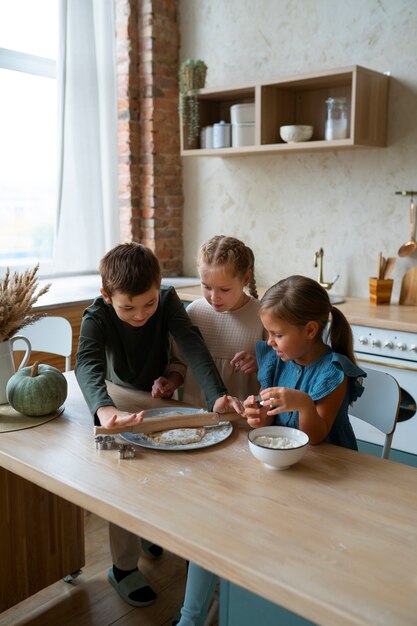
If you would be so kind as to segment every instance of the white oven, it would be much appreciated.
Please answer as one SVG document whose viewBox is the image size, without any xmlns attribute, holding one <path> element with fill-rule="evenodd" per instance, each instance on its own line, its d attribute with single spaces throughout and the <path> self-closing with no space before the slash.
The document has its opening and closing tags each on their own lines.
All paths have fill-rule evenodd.
<svg viewBox="0 0 417 626">
<path fill-rule="evenodd" d="M 401 403 L 398 420 L 393 439 L 392 448 L 401 451 L 417 455 L 417 411 L 416 407 L 417 395 L 417 334 L 408 332 L 389 330 L 356 325 L 352 325 L 355 355 L 359 365 L 363 365 L 386 372 L 395 377 L 401 388 Z M 356 437 L 361 440 L 372 443 L 382 445 L 384 436 L 371 426 L 355 418 L 351 418 Z"/>
</svg>

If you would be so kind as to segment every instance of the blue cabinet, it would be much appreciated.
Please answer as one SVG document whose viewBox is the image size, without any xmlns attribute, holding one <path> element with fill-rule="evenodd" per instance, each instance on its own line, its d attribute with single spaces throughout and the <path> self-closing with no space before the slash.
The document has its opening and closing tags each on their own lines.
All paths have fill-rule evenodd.
<svg viewBox="0 0 417 626">
<path fill-rule="evenodd" d="M 397 450 L 392 447 L 389 459 L 398 463 L 409 465 L 413 467 L 417 467 L 417 455 Z M 365 453 L 370 454 L 374 456 L 380 457 L 382 452 L 382 446 L 360 440 L 358 440 L 358 447 L 359 451 Z"/>
<path fill-rule="evenodd" d="M 220 590 L 220 626 L 318 626 L 313 622 L 309 621 L 259 596 L 225 580 L 222 579 Z"/>
</svg>

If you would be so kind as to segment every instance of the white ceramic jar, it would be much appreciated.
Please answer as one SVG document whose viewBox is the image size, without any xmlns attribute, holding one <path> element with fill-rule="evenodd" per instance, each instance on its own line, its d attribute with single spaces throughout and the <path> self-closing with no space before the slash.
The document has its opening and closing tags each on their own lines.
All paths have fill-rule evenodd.
<svg viewBox="0 0 417 626">
<path fill-rule="evenodd" d="M 237 104 L 231 106 L 230 111 L 231 121 L 232 125 L 239 124 L 254 123 L 255 119 L 255 107 L 254 103 L 245 103 L 243 104 Z"/>
<path fill-rule="evenodd" d="M 200 149 L 205 149 L 206 147 L 206 129 L 204 126 L 200 131 Z"/>
<path fill-rule="evenodd" d="M 208 126 L 206 127 L 205 128 L 205 148 L 208 149 L 212 149 L 213 147 L 213 126 Z"/>
<path fill-rule="evenodd" d="M 222 121 L 213 125 L 213 148 L 221 148 L 230 147 L 231 143 L 231 124 Z"/>
<path fill-rule="evenodd" d="M 255 143 L 255 123 L 243 123 L 241 124 L 232 124 L 232 147 L 236 147 L 252 145 Z"/>
</svg>

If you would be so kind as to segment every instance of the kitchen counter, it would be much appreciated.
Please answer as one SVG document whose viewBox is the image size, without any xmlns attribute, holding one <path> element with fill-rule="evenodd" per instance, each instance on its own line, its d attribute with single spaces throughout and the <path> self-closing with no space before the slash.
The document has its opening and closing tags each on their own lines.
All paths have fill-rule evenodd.
<svg viewBox="0 0 417 626">
<path fill-rule="evenodd" d="M 370 304 L 369 300 L 360 298 L 346 297 L 344 303 L 334 305 L 343 312 L 351 324 L 360 325 L 384 329 L 389 329 L 417 333 L 417 307 L 410 305 L 389 304 L 387 305 L 376 305 Z M 179 297 L 185 302 L 189 302 L 201 296 L 201 290 L 200 286 L 194 286 L 189 288 L 181 288 L 177 289 Z M 265 293 L 265 288 L 258 287 L 259 298 Z"/>
<path fill-rule="evenodd" d="M 417 306 L 392 304 L 388 305 L 373 305 L 366 299 L 346 297 L 344 303 L 335 305 L 344 313 L 351 324 L 361 325 L 386 329 L 400 330 L 408 332 L 417 332 Z M 99 274 L 93 274 L 84 276 L 55 278 L 48 280 L 40 280 L 38 285 L 42 286 L 48 282 L 52 283 L 50 290 L 39 299 L 34 308 L 46 311 L 53 309 L 77 305 L 88 306 L 99 293 L 101 285 Z M 180 298 L 185 302 L 191 301 L 201 296 L 200 279 L 193 277 L 162 278 L 162 284 L 174 286 Z M 261 286 L 258 290 L 260 298 L 266 290 Z"/>
<path fill-rule="evenodd" d="M 60 417 L 35 428 L 0 434 L 0 466 L 67 500 L 161 545 L 186 559 L 191 559 L 229 580 L 323 626 L 412 626 L 417 614 L 417 498 L 417 473 L 414 468 L 327 444 L 309 447 L 302 461 L 287 471 L 268 470 L 250 454 L 247 442 L 248 427 L 244 419 L 236 422 L 230 437 L 215 446 L 198 450 L 170 452 L 139 448 L 133 460 L 120 460 L 117 450 L 95 450 L 92 420 L 72 372 L 67 374 L 69 390 L 64 412 Z M 126 410 L 176 404 L 154 400 L 147 394 L 110 385 L 110 391 L 119 407 Z M 108 597 L 119 601 L 109 586 Z"/>
</svg>

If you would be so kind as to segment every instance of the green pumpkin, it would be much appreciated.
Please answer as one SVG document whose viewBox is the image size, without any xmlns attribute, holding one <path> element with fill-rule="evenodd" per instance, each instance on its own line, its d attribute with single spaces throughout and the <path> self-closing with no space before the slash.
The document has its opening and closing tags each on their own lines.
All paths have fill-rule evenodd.
<svg viewBox="0 0 417 626">
<path fill-rule="evenodd" d="M 36 362 L 33 366 L 23 368 L 15 373 L 9 380 L 6 387 L 6 394 L 10 405 L 17 411 L 29 416 L 43 416 L 51 413 L 58 409 L 64 402 L 67 396 L 67 381 L 63 374 L 55 367 Z"/>
</svg>

